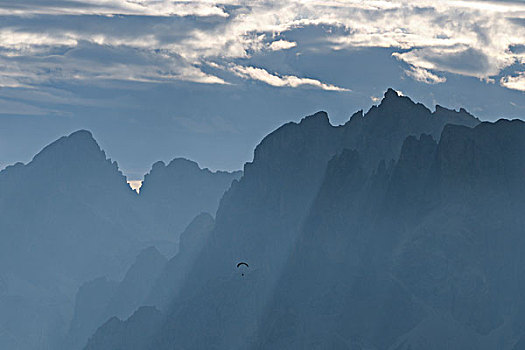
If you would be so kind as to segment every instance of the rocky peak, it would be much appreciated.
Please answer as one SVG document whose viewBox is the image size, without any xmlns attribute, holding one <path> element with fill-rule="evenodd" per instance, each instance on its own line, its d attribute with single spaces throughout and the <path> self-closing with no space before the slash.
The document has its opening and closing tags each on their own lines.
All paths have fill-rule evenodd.
<svg viewBox="0 0 525 350">
<path fill-rule="evenodd" d="M 436 105 L 436 110 L 432 113 L 433 117 L 444 120 L 448 123 L 455 124 L 460 124 L 472 127 L 480 123 L 479 119 L 475 117 L 463 108 L 460 108 L 459 111 L 454 110 L 443 107 L 439 105 Z"/>
<path fill-rule="evenodd" d="M 318 111 L 312 115 L 302 118 L 300 122 L 299 121 L 299 125 L 309 125 L 307 126 L 314 125 L 330 125 L 329 118 L 327 112 L 323 111 Z"/>
<path fill-rule="evenodd" d="M 50 162 L 54 163 L 68 161 L 86 162 L 99 160 L 106 161 L 106 156 L 90 132 L 86 130 L 79 130 L 67 136 L 62 137 L 44 148 L 33 159 L 31 163 L 35 164 L 39 163 Z"/>
</svg>

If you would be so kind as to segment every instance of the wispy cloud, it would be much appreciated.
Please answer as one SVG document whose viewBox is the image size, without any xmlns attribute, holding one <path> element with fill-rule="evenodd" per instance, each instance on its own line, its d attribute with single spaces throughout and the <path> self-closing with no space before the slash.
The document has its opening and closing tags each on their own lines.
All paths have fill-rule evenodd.
<svg viewBox="0 0 525 350">
<path fill-rule="evenodd" d="M 501 85 L 507 88 L 517 90 L 524 91 L 525 93 L 525 72 L 521 72 L 516 75 L 512 76 L 508 76 L 502 77 L 500 81 Z"/>
<path fill-rule="evenodd" d="M 418 67 L 411 67 L 410 69 L 405 71 L 406 74 L 416 80 L 422 82 L 429 84 L 434 84 L 447 82 L 445 77 L 441 77 L 425 69 Z"/>
<path fill-rule="evenodd" d="M 143 49 L 124 46 L 110 46 L 82 43 L 62 55 L 50 55 L 43 58 L 37 55 L 24 56 L 21 61 L 19 56 L 0 56 L 0 86 L 9 87 L 28 87 L 35 84 L 46 83 L 55 80 L 80 81 L 113 80 L 120 80 L 150 83 L 159 83 L 174 80 L 181 80 L 201 83 L 222 84 L 226 83 L 223 79 L 203 72 L 199 67 L 193 65 L 175 54 L 167 52 L 163 53 L 153 52 Z"/>
<path fill-rule="evenodd" d="M 297 46 L 297 43 L 284 40 L 280 39 L 282 40 L 273 41 L 269 46 L 270 50 L 275 51 L 280 50 L 284 50 L 292 48 Z"/>
<path fill-rule="evenodd" d="M 523 46 L 525 35 L 525 4 L 518 1 L 420 0 L 416 2 L 405 0 L 331 0 L 249 1 L 236 0 L 210 1 L 130 0 L 21 0 L 0 3 L 0 61 L 3 86 L 25 86 L 55 79 L 116 79 L 153 82 L 183 80 L 204 83 L 225 84 L 227 78 L 222 75 L 233 68 L 235 74 L 262 81 L 274 86 L 298 87 L 308 85 L 335 91 L 343 89 L 320 80 L 271 73 L 239 60 L 249 60 L 260 53 L 267 53 L 294 48 L 300 53 L 304 49 L 301 40 L 287 40 L 288 36 L 307 27 L 321 27 L 325 29 L 322 36 L 310 39 L 310 45 L 336 50 L 372 47 L 393 48 L 395 58 L 407 67 L 407 75 L 420 82 L 431 84 L 445 82 L 442 72 L 471 76 L 490 81 L 496 79 L 507 88 L 519 88 L 511 76 L 500 80 L 502 70 L 514 64 L 525 64 L 525 52 L 511 48 Z M 217 62 L 219 68 L 213 76 L 203 68 L 207 62 Z M 93 52 L 95 47 L 103 62 Z"/>
<path fill-rule="evenodd" d="M 285 75 L 281 76 L 276 73 L 273 74 L 262 68 L 248 66 L 248 67 L 234 65 L 230 67 L 232 72 L 241 77 L 260 81 L 272 86 L 281 87 L 293 87 L 293 88 L 305 85 L 311 86 L 325 90 L 332 91 L 351 91 L 348 89 L 329 84 L 324 83 L 318 80 L 309 78 L 302 78 L 291 75 Z"/>
<path fill-rule="evenodd" d="M 34 0 L 22 0 L 5 4 L 0 7 L 0 15 L 20 15 L 25 16 L 46 14 L 55 15 L 107 15 L 111 16 L 118 15 L 164 16 L 217 16 L 228 17 L 227 13 L 219 6 L 209 1 L 193 1 L 147 0 Z"/>
</svg>

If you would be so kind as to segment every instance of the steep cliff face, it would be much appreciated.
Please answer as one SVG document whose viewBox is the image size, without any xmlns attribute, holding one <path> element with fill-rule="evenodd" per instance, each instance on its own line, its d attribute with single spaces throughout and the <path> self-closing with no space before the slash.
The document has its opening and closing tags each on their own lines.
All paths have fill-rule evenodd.
<svg viewBox="0 0 525 350">
<path fill-rule="evenodd" d="M 340 298 L 342 294 L 331 296 L 326 286 L 311 286 L 311 276 L 292 273 L 291 261 L 298 261 L 299 266 L 312 267 L 312 275 L 334 276 L 336 271 L 345 274 L 344 268 L 336 263 L 351 256 L 353 268 L 362 267 L 361 257 L 371 253 L 374 269 L 385 263 L 383 252 L 395 245 L 395 232 L 387 234 L 390 223 L 397 231 L 406 224 L 375 220 L 383 213 L 390 218 L 395 217 L 395 207 L 387 203 L 388 193 L 392 198 L 399 189 L 392 187 L 392 178 L 396 173 L 398 183 L 409 187 L 411 168 L 421 169 L 420 187 L 424 186 L 427 169 L 433 162 L 426 159 L 427 154 L 435 154 L 436 144 L 429 135 L 424 137 L 424 154 L 409 154 L 408 149 L 415 148 L 414 153 L 421 147 L 407 145 L 406 163 L 411 165 L 405 170 L 396 170 L 395 166 L 405 139 L 411 135 L 430 134 L 437 140 L 445 124 L 451 121 L 462 125 L 475 126 L 479 121 L 464 111 L 456 112 L 438 108 L 434 113 L 389 89 L 379 107 L 374 107 L 367 114 L 356 113 L 347 124 L 337 127 L 330 125 L 326 113 L 321 112 L 305 118 L 299 123 L 288 123 L 267 136 L 255 150 L 253 162 L 246 164 L 243 177 L 234 183 L 222 199 L 211 236 L 191 270 L 191 275 L 166 311 L 169 316 L 156 338 L 157 348 L 219 348 L 238 349 L 261 345 L 259 337 L 273 321 L 293 324 L 294 314 L 290 320 L 284 315 L 265 323 L 267 311 L 289 306 L 287 300 L 296 298 L 296 294 L 278 293 L 285 285 L 296 291 L 302 288 L 326 294 L 318 309 L 328 300 Z M 364 281 L 363 286 L 355 290 L 355 302 L 365 297 L 370 307 L 376 298 L 389 298 L 392 292 L 391 309 L 402 314 L 404 306 L 410 307 L 406 321 L 398 324 L 396 329 L 377 341 L 381 346 L 390 342 L 400 332 L 409 330 L 422 317 L 420 307 L 412 307 L 411 300 L 400 283 L 388 278 L 387 272 Z M 368 242 L 367 231 L 379 231 L 374 235 L 388 237 L 377 253 Z M 358 327 L 350 331 L 357 335 L 366 331 L 369 338 L 384 328 L 384 324 L 377 324 L 369 330 Z M 240 260 L 250 264 L 244 277 L 235 266 Z M 345 239 L 348 227 L 361 230 L 350 242 Z M 327 238 L 319 242 L 307 237 L 315 237 L 316 226 Z M 389 281 L 388 289 L 371 292 L 373 286 L 381 287 L 384 279 Z M 287 339 L 284 334 L 263 339 Z M 319 268 L 327 263 L 336 270 Z M 371 315 L 367 322 L 371 324 L 376 319 Z M 406 221 L 414 220 L 416 211 Z M 418 189 L 412 196 L 421 196 Z M 285 333 L 290 330 L 286 327 L 281 327 Z M 361 231 L 362 225 L 371 227 Z M 344 286 L 337 294 L 346 291 Z M 279 346 L 289 346 L 278 341 Z"/>
<path fill-rule="evenodd" d="M 520 213 L 525 203 L 524 190 L 525 152 L 525 125 L 522 121 L 501 121 L 494 123 L 483 123 L 474 128 L 447 125 L 437 145 L 430 136 L 407 137 L 398 161 L 379 176 L 379 170 L 370 177 L 363 176 L 357 152 L 345 151 L 330 162 L 319 194 L 306 221 L 297 244 L 259 328 L 253 348 L 329 348 L 348 347 L 382 349 L 446 348 L 451 349 L 511 349 L 523 335 L 523 304 L 518 296 L 523 292 L 522 261 L 520 252 L 524 249 L 524 218 Z"/>
<path fill-rule="evenodd" d="M 436 339 L 432 329 L 441 329 L 445 337 L 458 339 L 450 348 L 494 348 L 511 349 L 522 334 L 523 317 L 523 305 L 516 296 L 523 291 L 522 262 L 520 251 L 524 250 L 522 209 L 524 202 L 523 158 L 524 150 L 523 134 L 525 130 L 523 122 L 501 120 L 493 124 L 484 123 L 473 129 L 450 127 L 445 129 L 436 153 L 435 165 L 437 193 L 436 207 L 427 215 L 423 217 L 404 242 L 395 258 L 395 273 L 420 301 L 436 312 L 437 317 L 428 312 L 421 323 L 405 336 L 406 342 L 414 347 L 420 346 L 425 339 Z M 453 323 L 455 327 L 450 327 L 447 322 Z"/>
</svg>

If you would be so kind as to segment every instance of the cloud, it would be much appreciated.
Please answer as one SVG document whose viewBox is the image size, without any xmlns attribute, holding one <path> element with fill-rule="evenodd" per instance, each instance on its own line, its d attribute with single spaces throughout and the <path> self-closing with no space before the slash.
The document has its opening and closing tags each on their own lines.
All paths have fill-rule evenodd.
<svg viewBox="0 0 525 350">
<path fill-rule="evenodd" d="M 220 72 L 227 73 L 228 67 L 245 66 L 242 76 L 267 82 L 271 85 L 295 87 L 309 85 L 336 92 L 340 88 L 312 79 L 266 73 L 250 66 L 250 60 L 262 52 L 270 56 L 275 51 L 296 48 L 299 53 L 321 49 L 342 50 L 373 47 L 392 48 L 396 59 L 408 66 L 407 75 L 416 80 L 431 84 L 445 81 L 440 72 L 472 76 L 489 81 L 495 79 L 502 70 L 516 63 L 525 64 L 525 52 L 519 50 L 525 38 L 525 4 L 517 1 L 420 0 L 416 2 L 405 0 L 332 0 L 246 1 L 240 0 L 204 1 L 138 0 L 20 0 L 0 3 L 0 59 L 3 86 L 25 86 L 39 84 L 55 79 L 73 79 L 89 82 L 93 79 L 119 79 L 133 81 L 159 82 L 183 80 L 202 83 L 223 84 L 228 83 Z M 291 40 L 294 34 L 309 27 L 321 28 L 316 37 L 308 37 L 308 45 L 299 39 Z M 215 75 L 207 74 L 205 67 L 209 61 L 219 65 Z M 88 51 L 85 47 L 96 47 L 104 62 Z M 129 56 L 129 62 L 122 59 L 122 55 Z"/>
<path fill-rule="evenodd" d="M 417 81 L 429 84 L 433 84 L 442 83 L 446 82 L 446 78 L 438 76 L 427 70 L 419 67 L 413 67 L 413 65 L 410 69 L 405 71 L 406 74 L 411 77 Z"/>
<path fill-rule="evenodd" d="M 263 82 L 269 85 L 279 87 L 290 87 L 294 88 L 306 85 L 329 91 L 336 91 L 340 92 L 347 91 L 351 91 L 348 89 L 329 84 L 323 83 L 319 80 L 308 78 L 302 78 L 291 75 L 286 75 L 270 74 L 267 70 L 255 67 L 234 65 L 230 67 L 231 71 L 242 78 L 251 79 Z"/>
<path fill-rule="evenodd" d="M 521 72 L 514 76 L 506 76 L 501 78 L 500 80 L 500 84 L 505 87 L 511 89 L 517 90 L 525 92 L 525 72 Z"/>
<path fill-rule="evenodd" d="M 216 16 L 227 17 L 228 15 L 221 7 L 208 1 L 181 1 L 159 0 L 51 0 L 22 0 L 5 4 L 0 7 L 0 15 L 18 15 L 27 16 L 47 14 L 52 15 L 107 15 L 111 16 L 118 15 L 164 16 Z"/>
<path fill-rule="evenodd" d="M 275 51 L 280 50 L 284 50 L 292 48 L 297 46 L 297 43 L 284 40 L 280 39 L 282 40 L 274 41 L 269 45 L 270 50 Z"/>
<path fill-rule="evenodd" d="M 515 61 L 509 57 L 496 57 L 487 55 L 483 51 L 461 45 L 459 46 L 440 48 L 432 48 L 414 49 L 410 51 L 402 53 L 393 53 L 394 57 L 418 69 L 425 70 L 434 70 L 481 78 L 487 78 L 498 74 L 501 69 L 512 64 Z"/>
<path fill-rule="evenodd" d="M 142 49 L 123 46 L 114 46 L 100 45 L 81 42 L 74 48 L 61 55 L 53 55 L 43 59 L 38 56 L 28 56 L 21 60 L 16 56 L 0 56 L 0 87 L 24 87 L 56 81 L 88 81 L 92 83 L 98 80 L 116 80 L 149 83 L 160 83 L 175 80 L 180 80 L 211 84 L 227 84 L 224 80 L 216 76 L 204 72 L 197 66 L 191 64 L 179 56 L 168 52 L 160 53 Z"/>
</svg>

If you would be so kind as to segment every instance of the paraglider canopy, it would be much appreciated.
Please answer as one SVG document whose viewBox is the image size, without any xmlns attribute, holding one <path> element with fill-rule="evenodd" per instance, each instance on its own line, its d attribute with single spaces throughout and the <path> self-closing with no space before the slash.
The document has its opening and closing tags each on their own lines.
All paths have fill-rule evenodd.
<svg viewBox="0 0 525 350">
<path fill-rule="evenodd" d="M 247 263 L 243 262 L 240 262 L 236 265 L 237 267 L 238 268 L 243 265 L 246 266 L 247 269 L 249 266 Z M 243 276 L 244 276 L 244 272 L 240 275 Z"/>
</svg>

